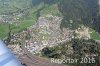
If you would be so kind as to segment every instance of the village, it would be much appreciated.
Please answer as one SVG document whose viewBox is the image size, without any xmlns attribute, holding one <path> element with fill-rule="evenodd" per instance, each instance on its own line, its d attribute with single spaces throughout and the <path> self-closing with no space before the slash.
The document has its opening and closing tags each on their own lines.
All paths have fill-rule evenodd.
<svg viewBox="0 0 100 66">
<path fill-rule="evenodd" d="M 67 28 L 63 28 L 63 30 L 60 29 L 60 25 L 62 18 L 62 17 L 55 16 L 49 15 L 45 16 L 43 16 L 39 17 L 38 22 L 35 24 L 27 28 L 27 30 L 25 30 L 19 33 L 12 35 L 11 41 L 9 45 L 8 46 L 16 55 L 21 54 L 22 54 L 21 42 L 22 43 L 23 41 L 25 48 L 33 54 L 41 54 L 41 50 L 46 47 L 51 47 L 55 46 L 59 44 L 63 44 L 65 42 L 71 41 L 71 40 L 73 37 L 73 31 Z M 80 28 L 79 28 L 76 30 L 74 31 L 77 33 L 77 37 L 75 38 L 81 38 L 79 39 L 83 38 L 88 40 L 89 38 L 90 40 L 90 34 L 88 28 L 87 28 L 83 26 Z"/>
</svg>

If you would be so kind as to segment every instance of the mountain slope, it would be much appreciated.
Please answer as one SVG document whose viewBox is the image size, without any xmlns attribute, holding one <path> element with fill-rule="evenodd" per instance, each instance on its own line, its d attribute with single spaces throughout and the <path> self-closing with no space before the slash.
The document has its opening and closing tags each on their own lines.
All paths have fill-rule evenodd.
<svg viewBox="0 0 100 66">
<path fill-rule="evenodd" d="M 0 0 L 0 14 L 8 12 L 12 12 L 18 10 L 18 9 L 22 9 L 27 8 L 31 6 L 31 0 Z"/>
<path fill-rule="evenodd" d="M 62 1 L 61 1 L 59 5 L 59 9 L 65 18 L 68 20 L 80 21 L 84 23 L 86 25 L 91 24 L 91 20 L 92 21 L 94 17 L 96 17 L 98 10 L 98 0 L 76 0 L 78 1 L 74 0 L 64 0 Z"/>
</svg>

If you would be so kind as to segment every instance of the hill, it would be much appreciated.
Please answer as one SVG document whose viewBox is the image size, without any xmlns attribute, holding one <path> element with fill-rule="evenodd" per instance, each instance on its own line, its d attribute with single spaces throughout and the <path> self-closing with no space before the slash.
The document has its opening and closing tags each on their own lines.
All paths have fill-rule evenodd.
<svg viewBox="0 0 100 66">
<path fill-rule="evenodd" d="M 11 17 L 13 13 L 19 13 L 19 15 L 20 15 L 22 11 L 25 15 L 21 17 L 16 16 L 16 17 L 21 19 L 19 24 L 17 27 L 14 23 L 11 27 L 12 29 L 12 33 L 16 33 L 21 31 L 25 29 L 30 26 L 31 26 L 37 21 L 38 17 L 43 16 L 45 16 L 49 14 L 56 16 L 63 16 L 63 19 L 60 26 L 61 26 L 61 28 L 65 27 L 67 28 L 71 28 L 69 29 L 74 30 L 76 29 L 82 25 L 84 25 L 92 29 L 93 29 L 93 32 L 95 29 L 95 33 L 91 34 L 93 38 L 100 38 L 100 37 L 96 37 L 98 36 L 97 32 L 100 32 L 99 29 L 100 28 L 99 23 L 100 20 L 98 14 L 99 11 L 98 0 L 70 0 L 42 0 L 43 1 L 39 0 L 20 0 L 22 1 L 18 0 L 0 0 L 0 14 L 10 14 Z M 5 38 L 3 37 L 7 36 L 7 34 L 9 30 L 7 26 L 9 25 L 6 24 L 0 24 L 0 25 L 4 25 L 5 26 L 0 26 L 0 28 L 4 28 L 2 29 L 0 29 L 1 33 L 0 31 L 0 37 Z M 72 23 L 70 22 L 71 20 L 72 22 Z"/>
<path fill-rule="evenodd" d="M 7 13 L 17 11 L 18 9 L 22 9 L 30 7 L 31 6 L 30 2 L 31 4 L 31 0 L 0 0 L 0 14 L 5 13 L 9 12 Z"/>
</svg>

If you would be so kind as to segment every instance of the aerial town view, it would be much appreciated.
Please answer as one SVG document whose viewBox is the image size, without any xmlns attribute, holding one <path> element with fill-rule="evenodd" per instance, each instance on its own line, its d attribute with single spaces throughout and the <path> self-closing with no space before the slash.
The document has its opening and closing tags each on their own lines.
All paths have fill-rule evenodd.
<svg viewBox="0 0 100 66">
<path fill-rule="evenodd" d="M 0 66 L 100 66 L 100 0 L 0 0 Z"/>
</svg>

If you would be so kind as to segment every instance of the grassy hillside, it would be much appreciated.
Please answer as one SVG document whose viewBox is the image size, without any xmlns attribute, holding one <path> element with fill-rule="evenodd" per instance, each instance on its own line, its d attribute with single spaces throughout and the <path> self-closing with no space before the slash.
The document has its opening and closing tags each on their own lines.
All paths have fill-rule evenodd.
<svg viewBox="0 0 100 66">
<path fill-rule="evenodd" d="M 92 30 L 91 37 L 96 40 L 100 40 L 100 36 L 99 33 L 94 30 Z"/>
<path fill-rule="evenodd" d="M 11 26 L 11 31 L 12 33 L 16 33 L 21 31 L 27 28 L 28 27 L 33 25 L 36 21 L 36 14 L 33 14 L 34 10 L 33 12 L 31 8 L 29 11 L 29 14 L 26 16 L 20 18 L 24 18 L 23 19 L 19 21 L 18 25 L 16 27 L 16 23 L 13 23 L 9 26 Z M 7 34 L 9 31 L 8 27 L 9 25 L 7 23 L 3 24 L 5 23 L 0 23 L 0 37 L 1 39 L 7 36 Z"/>
<path fill-rule="evenodd" d="M 49 14 L 57 16 L 61 16 L 61 14 L 59 10 L 58 11 L 58 7 L 57 4 L 52 4 L 54 5 L 45 5 L 45 8 L 41 11 L 41 15 L 45 15 Z"/>
<path fill-rule="evenodd" d="M 26 11 L 27 15 L 24 16 L 20 18 L 22 18 L 22 20 L 20 20 L 19 24 L 16 26 L 16 24 L 15 23 L 11 25 L 11 31 L 13 33 L 21 32 L 23 30 L 26 29 L 27 27 L 32 26 L 34 23 L 36 23 L 36 21 L 38 17 L 36 16 L 37 15 L 37 11 L 39 10 L 39 8 L 41 8 L 41 6 L 43 6 L 43 3 L 40 4 L 36 6 L 30 7 L 29 9 L 25 10 Z M 59 10 L 57 9 L 57 5 L 55 4 L 54 5 L 45 5 L 45 8 L 43 10 L 40 11 L 40 13 L 42 15 L 52 14 L 52 15 L 62 15 L 59 13 Z M 0 24 L 0 37 L 1 39 L 5 37 L 8 35 L 9 29 L 8 29 L 8 24 L 6 23 L 6 24 L 2 24 L 2 23 Z M 14 8 L 14 10 L 12 9 L 13 11 L 17 9 L 21 9 L 22 10 L 21 8 L 23 8 L 26 7 L 24 6 L 26 2 L 23 2 L 24 0 L 21 1 L 17 0 L 17 1 L 13 1 L 13 0 L 11 0 L 11 4 L 12 2 L 15 2 L 13 3 L 16 7 L 13 7 Z M 20 4 L 19 5 L 17 5 L 20 2 Z M 8 13 L 10 12 L 7 10 Z M 22 1 L 23 3 L 21 4 Z M 3 10 L 5 10 L 4 8 Z M 2 12 L 0 12 L 1 14 Z M 15 8 L 18 7 L 18 8 Z M 24 4 L 22 5 L 22 4 Z M 21 5 L 20 4 L 21 4 Z M 17 5 L 17 6 L 16 5 Z M 24 7 L 23 6 L 24 6 Z M 20 11 L 20 10 L 19 10 Z M 11 12 L 11 11 L 10 11 Z"/>
<path fill-rule="evenodd" d="M 23 9 L 30 7 L 31 5 L 31 1 L 33 0 L 0 0 L 0 14 L 5 13 L 9 12 L 7 13 L 17 11 L 18 9 L 22 9 L 25 8 Z"/>
<path fill-rule="evenodd" d="M 8 29 L 8 24 L 0 24 L 0 38 L 3 38 L 7 36 L 9 30 Z"/>
<path fill-rule="evenodd" d="M 18 10 L 19 10 L 19 11 L 24 9 L 27 8 L 31 8 L 24 11 L 28 12 L 29 13 L 25 16 L 21 18 L 25 19 L 23 21 L 22 19 L 18 25 L 17 27 L 15 24 L 11 25 L 12 31 L 12 33 L 14 33 L 22 31 L 24 29 L 25 29 L 35 23 L 38 17 L 36 16 L 37 14 L 37 12 L 41 6 L 45 5 L 45 8 L 44 8 L 38 12 L 40 12 L 40 15 L 44 15 L 44 16 L 48 14 L 50 14 L 58 16 L 64 16 L 64 17 L 61 24 L 62 27 L 68 27 L 72 29 L 78 28 L 77 27 L 81 24 L 85 24 L 83 25 L 90 26 L 91 28 L 92 24 L 91 23 L 92 19 L 94 19 L 96 17 L 98 9 L 97 0 L 83 0 L 85 1 L 81 0 L 62 0 L 64 1 L 60 0 L 53 0 L 55 1 L 50 0 L 46 1 L 48 0 L 42 0 L 44 1 L 38 0 L 1 0 L 0 3 L 0 14 L 4 13 L 15 12 Z M 3 38 L 7 36 L 8 30 L 8 24 L 0 24 L 0 38 Z M 90 35 L 95 39 L 97 39 L 99 38 L 96 38 L 96 34 L 95 32 Z M 70 20 L 73 20 L 73 23 L 70 23 Z M 33 7 L 32 5 L 33 3 Z"/>
</svg>

